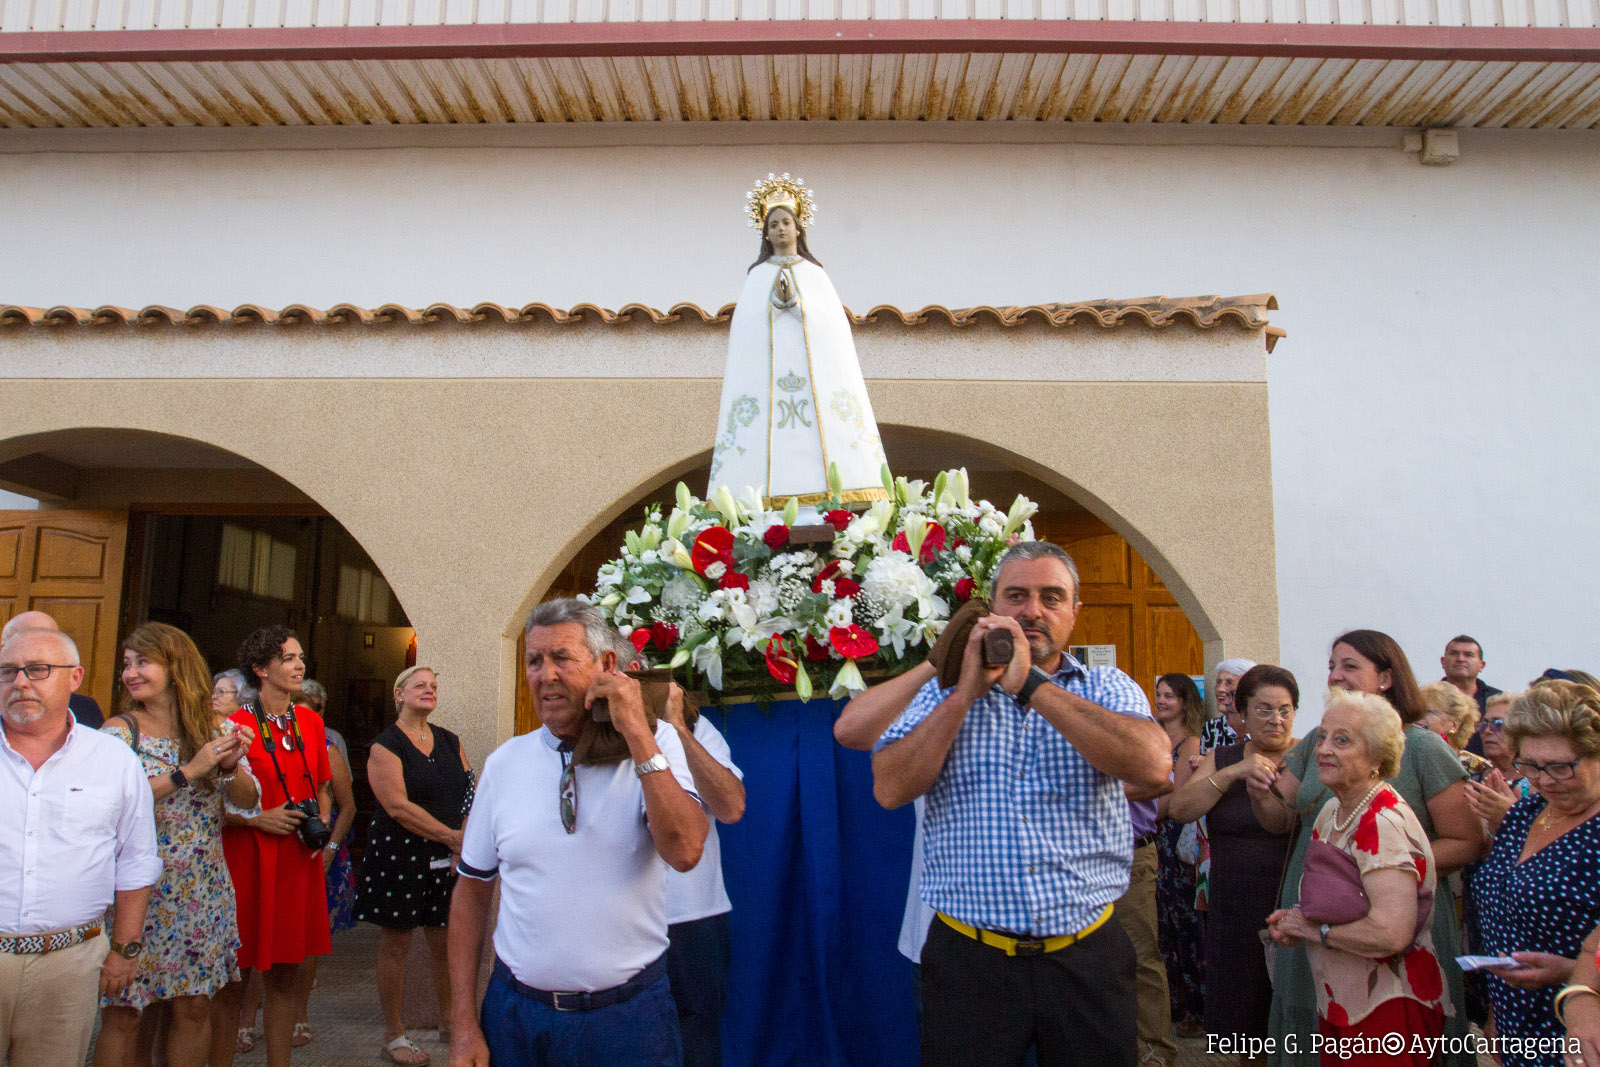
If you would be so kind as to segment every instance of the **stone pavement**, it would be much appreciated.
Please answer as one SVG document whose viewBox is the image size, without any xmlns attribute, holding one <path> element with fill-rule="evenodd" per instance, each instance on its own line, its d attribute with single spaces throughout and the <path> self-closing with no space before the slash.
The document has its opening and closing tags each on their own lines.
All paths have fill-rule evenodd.
<svg viewBox="0 0 1600 1067">
<path fill-rule="evenodd" d="M 389 1062 L 381 1055 L 383 1029 L 373 977 L 378 930 L 368 924 L 334 935 L 334 952 L 319 965 L 318 986 L 311 999 L 309 1014 L 314 1036 L 313 1042 L 294 1051 L 294 1067 L 372 1067 Z M 448 1051 L 436 1042 L 434 1026 L 436 1014 L 426 969 L 421 935 L 415 937 L 408 968 L 406 1019 L 414 1026 L 409 1035 L 433 1057 L 433 1067 L 446 1067 Z M 1203 1039 L 1178 1041 L 1180 1053 L 1179 1067 L 1235 1067 L 1233 1057 L 1205 1056 Z M 264 1046 L 258 1042 L 256 1049 L 235 1059 L 237 1067 L 264 1067 Z"/>
</svg>

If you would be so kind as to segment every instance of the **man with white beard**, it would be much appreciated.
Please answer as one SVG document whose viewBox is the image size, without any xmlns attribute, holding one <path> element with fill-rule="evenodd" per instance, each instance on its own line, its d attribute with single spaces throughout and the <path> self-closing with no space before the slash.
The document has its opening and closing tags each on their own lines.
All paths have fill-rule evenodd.
<svg viewBox="0 0 1600 1067">
<path fill-rule="evenodd" d="M 30 1067 L 76 1067 L 86 1060 L 99 995 L 123 990 L 136 972 L 150 888 L 161 873 L 153 815 L 153 794 L 139 762 L 127 743 L 79 724 L 68 711 L 69 697 L 84 676 L 77 648 L 70 638 L 56 630 L 25 629 L 8 634 L 0 647 L 0 809 L 9 814 L 0 823 L 0 1059 Z M 106 908 L 115 905 L 109 939 L 103 929 Z"/>
</svg>

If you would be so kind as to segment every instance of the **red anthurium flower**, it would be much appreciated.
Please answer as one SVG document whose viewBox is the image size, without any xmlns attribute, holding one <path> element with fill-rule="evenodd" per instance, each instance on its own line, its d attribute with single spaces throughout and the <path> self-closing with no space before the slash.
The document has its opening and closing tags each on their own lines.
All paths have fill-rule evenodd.
<svg viewBox="0 0 1600 1067">
<path fill-rule="evenodd" d="M 825 522 L 839 532 L 844 532 L 854 517 L 848 510 L 840 509 L 835 509 L 825 513 L 823 517 Z"/>
<path fill-rule="evenodd" d="M 813 662 L 824 661 L 829 658 L 829 647 L 810 635 L 806 634 L 804 638 L 806 653 L 806 659 Z"/>
<path fill-rule="evenodd" d="M 748 589 L 751 583 L 747 576 L 734 570 L 730 567 L 719 581 L 719 587 L 723 589 Z"/>
<path fill-rule="evenodd" d="M 955 583 L 954 588 L 955 595 L 962 603 L 966 603 L 970 598 L 975 590 L 975 581 L 969 576 L 964 576 Z"/>
<path fill-rule="evenodd" d="M 841 569 L 841 561 L 834 560 L 827 563 L 819 573 L 813 579 L 812 588 L 814 593 L 822 592 L 822 586 L 825 581 L 837 579 Z"/>
<path fill-rule="evenodd" d="M 843 599 L 857 595 L 861 588 L 860 583 L 849 577 L 839 577 L 834 579 L 834 595 L 836 599 Z"/>
<path fill-rule="evenodd" d="M 774 636 L 767 642 L 765 652 L 765 664 L 770 675 L 781 684 L 788 685 L 794 682 L 798 673 L 798 663 L 789 640 L 781 636 Z"/>
<path fill-rule="evenodd" d="M 637 651 L 642 653 L 649 644 L 652 638 L 652 634 L 650 629 L 643 627 L 639 627 L 632 631 L 629 638 L 634 647 Z"/>
<path fill-rule="evenodd" d="M 943 527 L 931 520 L 928 524 L 920 554 L 920 561 L 924 563 L 933 561 L 947 543 L 947 535 Z M 901 532 L 895 536 L 891 544 L 892 550 L 910 553 L 909 541 L 905 533 Z"/>
<path fill-rule="evenodd" d="M 703 531 L 696 537 L 691 550 L 691 561 L 696 572 L 704 575 L 708 566 L 721 559 L 731 570 L 733 562 L 731 552 L 734 535 L 723 526 L 712 526 Z"/>
<path fill-rule="evenodd" d="M 666 650 L 676 643 L 679 637 L 679 629 L 674 625 L 662 622 L 656 622 L 649 629 L 651 639 L 658 650 Z"/>
<path fill-rule="evenodd" d="M 763 535 L 764 543 L 770 548 L 776 550 L 784 546 L 789 538 L 789 527 L 782 524 L 775 524 L 767 529 Z"/>
<path fill-rule="evenodd" d="M 833 627 L 829 633 L 830 642 L 835 650 L 848 659 L 858 659 L 873 655 L 879 650 L 879 643 L 870 633 L 854 623 L 847 627 Z"/>
</svg>

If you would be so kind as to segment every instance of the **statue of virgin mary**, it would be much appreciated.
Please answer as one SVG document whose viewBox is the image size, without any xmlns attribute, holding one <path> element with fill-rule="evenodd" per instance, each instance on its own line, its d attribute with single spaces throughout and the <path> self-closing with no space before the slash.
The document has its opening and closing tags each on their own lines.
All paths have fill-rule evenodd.
<svg viewBox="0 0 1600 1067">
<path fill-rule="evenodd" d="M 724 485 L 736 493 L 753 486 L 772 509 L 781 507 L 793 496 L 803 505 L 815 504 L 829 494 L 829 467 L 837 470 L 839 496 L 848 504 L 886 498 L 881 471 L 886 460 L 851 334 L 849 319 L 827 274 L 807 248 L 805 229 L 816 213 L 812 194 L 802 181 L 786 173 L 760 181 L 746 198 L 751 225 L 762 229 L 761 253 L 748 274 L 732 318 L 708 495 Z"/>
</svg>

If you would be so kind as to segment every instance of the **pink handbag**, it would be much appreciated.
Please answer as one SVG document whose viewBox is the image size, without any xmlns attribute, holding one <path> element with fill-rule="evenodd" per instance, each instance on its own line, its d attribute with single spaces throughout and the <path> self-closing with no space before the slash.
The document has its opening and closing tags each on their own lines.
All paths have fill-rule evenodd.
<svg viewBox="0 0 1600 1067">
<path fill-rule="evenodd" d="M 1359 869 L 1354 859 L 1341 849 L 1321 840 L 1312 840 L 1307 848 L 1300 887 L 1299 906 L 1304 916 L 1313 923 L 1336 926 L 1360 920 L 1368 914 L 1371 905 L 1363 885 Z M 1419 884 L 1416 927 L 1413 938 L 1420 935 L 1431 919 L 1434 893 Z"/>
</svg>

